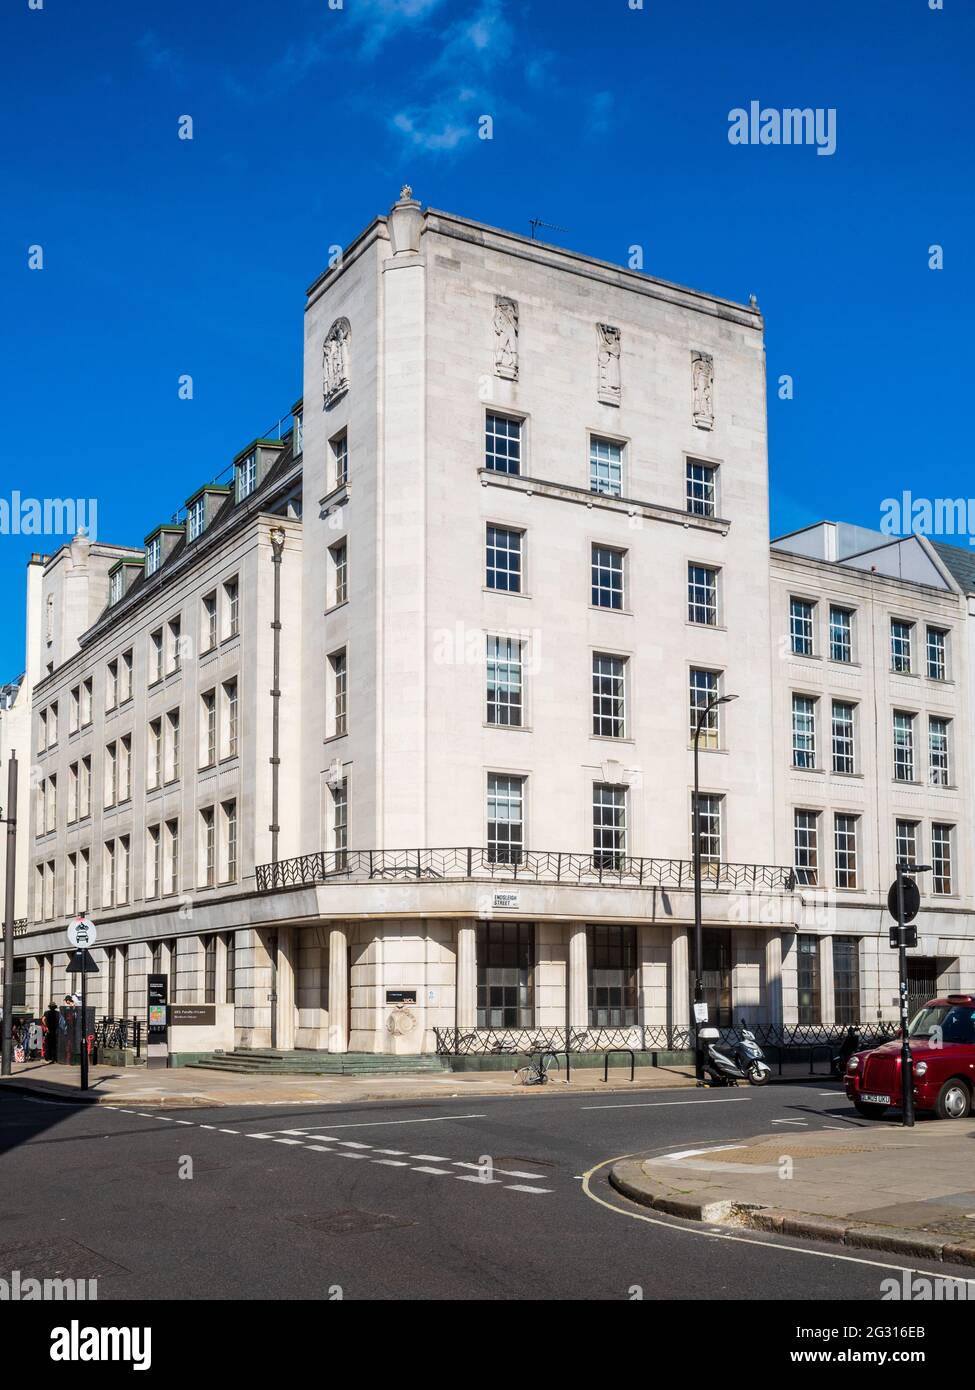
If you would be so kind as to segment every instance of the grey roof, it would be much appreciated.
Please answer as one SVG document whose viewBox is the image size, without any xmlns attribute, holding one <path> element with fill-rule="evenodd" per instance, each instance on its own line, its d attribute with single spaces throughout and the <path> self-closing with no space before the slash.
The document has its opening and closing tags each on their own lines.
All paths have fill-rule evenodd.
<svg viewBox="0 0 975 1390">
<path fill-rule="evenodd" d="M 941 541 L 931 540 L 935 549 L 954 579 L 966 593 L 975 593 L 975 550 L 953 545 Z"/>
</svg>

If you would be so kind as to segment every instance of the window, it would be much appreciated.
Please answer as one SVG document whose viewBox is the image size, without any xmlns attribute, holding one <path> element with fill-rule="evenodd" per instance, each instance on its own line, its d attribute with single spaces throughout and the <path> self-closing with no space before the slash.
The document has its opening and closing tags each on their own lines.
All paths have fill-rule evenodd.
<svg viewBox="0 0 975 1390">
<path fill-rule="evenodd" d="M 181 745 L 180 712 L 178 708 L 168 711 L 166 718 L 166 781 L 171 782 L 179 779 L 181 772 Z"/>
<path fill-rule="evenodd" d="M 119 906 L 129 903 L 130 893 L 130 839 L 129 835 L 123 835 L 116 841 L 117 851 L 117 864 L 116 868 L 117 880 L 117 886 L 116 901 Z"/>
<path fill-rule="evenodd" d="M 798 884 L 809 886 L 816 886 L 819 880 L 818 873 L 818 813 L 806 810 L 795 810 L 794 815 L 794 862 Z"/>
<path fill-rule="evenodd" d="M 218 938 L 214 933 L 205 937 L 204 950 L 204 1003 L 210 1004 L 216 1003 L 217 943 Z"/>
<path fill-rule="evenodd" d="M 226 637 L 236 636 L 239 631 L 239 583 L 236 576 L 224 582 L 224 591 L 226 610 Z"/>
<path fill-rule="evenodd" d="M 792 596 L 790 600 L 790 627 L 791 649 L 793 654 L 809 656 L 814 655 L 814 620 L 815 604 Z"/>
<path fill-rule="evenodd" d="M 926 654 L 927 674 L 929 678 L 943 681 L 947 679 L 947 643 L 948 633 L 944 630 L 928 626 L 926 634 Z"/>
<path fill-rule="evenodd" d="M 165 849 L 165 891 L 171 894 L 179 892 L 179 869 L 180 847 L 179 824 L 178 820 L 174 819 L 166 822 L 165 834 L 166 838 Z"/>
<path fill-rule="evenodd" d="M 485 438 L 485 468 L 511 475 L 519 475 L 521 471 L 522 439 L 522 424 L 520 420 L 491 413 L 486 415 Z"/>
<path fill-rule="evenodd" d="M 80 725 L 80 687 L 76 687 L 71 690 L 70 696 L 69 717 L 69 733 L 72 734 L 78 732 Z"/>
<path fill-rule="evenodd" d="M 858 1022 L 860 1018 L 859 939 L 851 936 L 833 936 L 834 1012 L 835 1023 L 847 1026 Z"/>
<path fill-rule="evenodd" d="M 520 593 L 522 588 L 522 547 L 523 533 L 519 531 L 488 525 L 486 535 L 486 587 L 490 589 Z"/>
<path fill-rule="evenodd" d="M 622 495 L 622 486 L 623 444 L 591 435 L 589 454 L 590 490 L 595 493 L 617 497 Z"/>
<path fill-rule="evenodd" d="M 162 555 L 161 536 L 155 536 L 148 541 L 146 549 L 145 562 L 145 574 L 147 578 L 153 574 L 160 568 Z"/>
<path fill-rule="evenodd" d="M 74 852 L 67 855 L 65 885 L 65 911 L 68 916 L 74 915 L 77 911 L 77 856 Z"/>
<path fill-rule="evenodd" d="M 511 727 L 521 727 L 523 710 L 522 643 L 514 638 L 488 635 L 486 641 L 487 722 L 492 725 Z"/>
<path fill-rule="evenodd" d="M 150 634 L 149 643 L 149 677 L 150 683 L 160 680 L 163 675 L 163 634 L 161 628 Z"/>
<path fill-rule="evenodd" d="M 622 611 L 624 605 L 624 562 L 625 552 L 614 548 L 593 544 L 591 550 L 591 606 Z"/>
<path fill-rule="evenodd" d="M 163 761 L 163 746 L 162 721 L 158 718 L 149 722 L 147 785 L 149 791 L 157 788 L 162 784 Z"/>
<path fill-rule="evenodd" d="M 690 694 L 689 727 L 691 742 L 693 742 L 701 712 L 719 695 L 720 672 L 697 668 L 692 668 L 690 672 Z M 719 718 L 720 707 L 716 704 L 708 713 L 701 725 L 701 731 L 698 742 L 700 748 L 718 748 L 720 731 Z"/>
<path fill-rule="evenodd" d="M 121 598 L 123 594 L 123 571 L 120 568 L 109 575 L 109 603 L 112 605 L 116 604 Z"/>
<path fill-rule="evenodd" d="M 119 702 L 119 681 L 118 660 L 108 662 L 106 674 L 106 711 L 114 710 Z"/>
<path fill-rule="evenodd" d="M 106 746 L 104 773 L 104 804 L 106 808 L 113 807 L 118 801 L 118 759 L 117 744 L 113 741 Z"/>
<path fill-rule="evenodd" d="M 332 832 L 333 850 L 335 854 L 335 869 L 342 869 L 346 867 L 348 846 L 348 781 L 344 776 L 341 781 L 331 788 L 332 806 Z"/>
<path fill-rule="evenodd" d="M 221 803 L 221 881 L 227 883 L 235 882 L 238 875 L 238 825 L 236 800 L 232 799 Z"/>
<path fill-rule="evenodd" d="M 332 654 L 329 659 L 332 693 L 332 709 L 331 732 L 333 736 L 341 736 L 347 733 L 348 720 L 347 697 L 348 693 L 347 670 L 347 650 L 343 649 Z"/>
<path fill-rule="evenodd" d="M 80 769 L 80 794 L 79 798 L 80 804 L 79 810 L 80 818 L 84 819 L 91 814 L 91 791 L 92 777 L 91 756 L 87 755 L 81 760 Z"/>
<path fill-rule="evenodd" d="M 187 541 L 191 542 L 198 538 L 203 532 L 205 520 L 205 507 L 206 499 L 205 494 L 194 501 L 188 509 L 187 516 Z"/>
<path fill-rule="evenodd" d="M 131 735 L 124 735 L 119 742 L 119 771 L 118 802 L 123 803 L 129 801 L 131 797 L 132 778 L 131 773 Z"/>
<path fill-rule="evenodd" d="M 226 972 L 225 1003 L 236 1003 L 236 936 L 234 932 L 229 932 L 226 939 Z"/>
<path fill-rule="evenodd" d="M 344 431 L 330 441 L 334 479 L 336 487 L 347 484 L 349 480 L 349 452 L 347 432 Z"/>
<path fill-rule="evenodd" d="M 910 673 L 912 669 L 912 648 L 913 624 L 904 621 L 893 619 L 891 623 L 891 671 L 899 673 Z"/>
<path fill-rule="evenodd" d="M 487 820 L 488 863 L 519 863 L 524 845 L 524 777 L 491 773 L 488 777 Z"/>
<path fill-rule="evenodd" d="M 518 922 L 484 922 L 478 924 L 476 940 L 477 982 L 477 1028 L 498 1029 L 533 1027 L 534 1022 L 533 980 L 535 963 L 535 924 Z"/>
<path fill-rule="evenodd" d="M 700 853 L 702 864 L 716 865 L 721 861 L 722 845 L 722 796 L 710 794 L 701 794 L 698 798 L 698 816 L 700 828 Z M 691 845 L 693 850 L 695 830 L 693 802 L 692 798 L 691 827 Z"/>
<path fill-rule="evenodd" d="M 56 701 L 50 705 L 48 712 L 48 747 L 52 747 L 56 745 L 58 741 L 58 702 Z"/>
<path fill-rule="evenodd" d="M 102 907 L 112 908 L 115 904 L 115 845 L 113 840 L 105 841 L 103 860 L 103 880 Z"/>
<path fill-rule="evenodd" d="M 199 848 L 200 886 L 211 887 L 215 884 L 216 865 L 215 861 L 216 851 L 216 829 L 214 807 L 209 805 L 200 811 L 200 843 Z"/>
<path fill-rule="evenodd" d="M 53 774 L 47 779 L 45 797 L 45 832 L 52 832 L 56 829 L 57 817 L 57 777 Z"/>
<path fill-rule="evenodd" d="M 688 565 L 688 622 L 713 626 L 717 624 L 717 570 L 692 563 Z"/>
<path fill-rule="evenodd" d="M 626 788 L 603 783 L 595 783 L 593 787 L 593 859 L 595 867 L 612 869 L 621 868 L 626 846 Z"/>
<path fill-rule="evenodd" d="M 217 757 L 217 727 L 216 690 L 210 690 L 201 695 L 201 726 L 200 767 L 209 767 L 215 764 Z"/>
<path fill-rule="evenodd" d="M 238 463 L 235 471 L 236 501 L 240 502 L 248 496 L 255 490 L 257 481 L 257 455 L 255 449 Z"/>
<path fill-rule="evenodd" d="M 236 757 L 238 753 L 238 683 L 236 678 L 224 683 L 223 687 L 224 701 L 224 756 L 229 758 Z"/>
<path fill-rule="evenodd" d="M 638 1020 L 638 970 L 637 931 L 634 925 L 600 925 L 587 925 L 589 1027 L 595 1028 L 613 1028 L 634 1025 Z"/>
<path fill-rule="evenodd" d="M 813 935 L 799 934 L 797 938 L 797 970 L 798 1022 L 800 1026 L 817 1026 L 821 1024 L 821 992 L 819 938 Z"/>
<path fill-rule="evenodd" d="M 849 664 L 853 658 L 852 650 L 853 644 L 853 611 L 841 607 L 831 606 L 829 612 L 829 626 L 830 660 Z"/>
<path fill-rule="evenodd" d="M 131 649 L 122 654 L 120 661 L 119 674 L 119 703 L 125 703 L 132 699 L 133 655 Z"/>
<path fill-rule="evenodd" d="M 77 902 L 76 909 L 78 913 L 86 913 L 90 905 L 89 897 L 90 891 L 90 853 L 87 848 L 79 851 L 78 860 Z"/>
<path fill-rule="evenodd" d="M 952 828 L 949 824 L 933 823 L 931 827 L 931 836 L 932 892 L 936 894 L 952 894 Z"/>
<path fill-rule="evenodd" d="M 893 717 L 894 755 L 894 780 L 904 782 L 914 782 L 914 716 L 909 713 L 895 711 Z"/>
<path fill-rule="evenodd" d="M 716 467 L 691 458 L 686 460 L 686 511 L 691 514 L 713 518 L 716 510 L 716 494 L 715 483 L 717 472 Z"/>
<path fill-rule="evenodd" d="M 70 826 L 79 818 L 79 765 L 76 761 L 69 766 L 67 822 Z"/>
<path fill-rule="evenodd" d="M 329 548 L 329 553 L 331 561 L 331 600 L 333 606 L 346 602 L 348 598 L 348 566 L 347 559 L 348 555 L 347 542 L 343 539 Z"/>
<path fill-rule="evenodd" d="M 808 696 L 792 695 L 793 763 L 794 768 L 811 769 L 816 767 L 816 750 L 815 721 L 816 701 Z"/>
<path fill-rule="evenodd" d="M 716 928 L 704 928 L 702 935 L 702 976 L 705 1000 L 709 1009 L 709 1019 L 714 1026 L 725 1028 L 732 1026 L 731 949 L 731 934 L 728 929 Z"/>
<path fill-rule="evenodd" d="M 855 773 L 855 717 L 853 704 L 834 700 L 832 704 L 832 764 L 834 772 L 851 775 Z"/>
<path fill-rule="evenodd" d="M 903 820 L 897 820 L 895 828 L 895 862 L 912 870 L 919 861 L 918 822 Z"/>
<path fill-rule="evenodd" d="M 598 737 L 621 738 L 625 737 L 625 702 L 626 662 L 625 658 L 594 652 L 592 660 L 592 677 L 593 735 Z"/>
<path fill-rule="evenodd" d="M 201 651 L 207 652 L 215 648 L 217 644 L 217 594 L 213 592 L 203 597 L 202 601 L 201 624 Z"/>
<path fill-rule="evenodd" d="M 93 681 L 90 676 L 83 683 L 81 689 L 81 728 L 88 727 L 92 722 L 93 698 Z"/>
<path fill-rule="evenodd" d="M 162 850 L 161 831 L 159 825 L 154 825 L 147 828 L 146 873 L 146 899 L 153 899 L 159 896 L 161 889 L 161 856 Z"/>
<path fill-rule="evenodd" d="M 949 722 L 946 718 L 930 716 L 929 721 L 929 757 L 930 779 L 932 785 L 946 786 L 950 785 L 949 748 Z"/>
<path fill-rule="evenodd" d="M 180 671 L 181 664 L 181 620 L 178 616 L 168 622 L 168 670 L 172 672 Z"/>
<path fill-rule="evenodd" d="M 857 816 L 837 813 L 834 818 L 835 885 L 837 889 L 856 889 L 858 884 L 857 837 Z"/>
</svg>

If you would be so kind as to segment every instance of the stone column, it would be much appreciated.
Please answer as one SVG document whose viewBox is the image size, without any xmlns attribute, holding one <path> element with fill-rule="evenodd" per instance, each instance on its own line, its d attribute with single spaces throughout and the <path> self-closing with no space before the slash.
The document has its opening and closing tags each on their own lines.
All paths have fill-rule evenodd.
<svg viewBox="0 0 975 1390">
<path fill-rule="evenodd" d="M 333 925 L 329 932 L 328 979 L 328 1052 L 343 1053 L 348 1051 L 349 1029 L 348 995 L 349 989 L 348 962 L 348 942 L 345 926 Z"/>
<path fill-rule="evenodd" d="M 474 920 L 459 921 L 457 929 L 455 996 L 455 1026 L 459 1032 L 466 1033 L 476 1028 L 477 1006 L 476 925 Z"/>
<path fill-rule="evenodd" d="M 295 1043 L 295 954 L 296 946 L 294 928 L 290 926 L 278 927 L 277 942 L 276 1017 L 276 1045 L 279 1050 L 293 1050 Z"/>
<path fill-rule="evenodd" d="M 679 926 L 674 929 L 671 945 L 670 980 L 670 1027 L 675 1028 L 688 1028 L 690 1024 L 690 1002 L 691 988 L 690 969 L 691 947 L 690 937 L 691 927 Z"/>
<path fill-rule="evenodd" d="M 783 1018 L 782 937 L 778 931 L 772 931 L 766 940 L 765 953 L 765 1013 L 768 1024 L 777 1028 L 782 1026 Z"/>
<path fill-rule="evenodd" d="M 581 922 L 571 922 L 569 930 L 568 996 L 567 1000 L 568 1022 L 571 1030 L 587 1030 L 589 1025 L 588 992 L 588 961 L 586 924 Z"/>
</svg>

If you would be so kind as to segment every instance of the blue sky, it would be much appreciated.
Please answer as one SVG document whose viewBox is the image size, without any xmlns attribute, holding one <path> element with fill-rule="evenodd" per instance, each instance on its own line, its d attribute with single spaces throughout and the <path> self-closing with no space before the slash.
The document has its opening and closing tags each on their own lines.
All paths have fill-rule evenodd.
<svg viewBox="0 0 975 1390">
<path fill-rule="evenodd" d="M 7 427 L 0 496 L 97 497 L 99 537 L 135 545 L 300 395 L 302 295 L 328 259 L 410 182 L 424 203 L 526 233 L 533 215 L 568 228 L 550 239 L 618 263 L 639 243 L 649 272 L 742 301 L 755 292 L 767 320 L 772 531 L 783 532 L 825 515 L 877 526 L 882 498 L 907 488 L 920 495 L 970 495 L 971 449 L 957 438 L 969 410 L 973 119 L 970 86 L 975 10 L 968 0 L 831 0 L 647 0 L 635 11 L 630 0 L 373 0 L 183 0 L 42 0 L 5 1 L 0 26 L 5 61 L 0 286 Z M 766 107 L 836 108 L 837 152 L 825 158 L 809 147 L 731 146 L 727 113 L 754 100 Z M 56 549 L 59 538 L 0 535 L 0 573 L 9 617 L 0 634 L 0 679 L 22 669 L 22 568 L 32 549 Z M 795 378 L 794 400 L 779 401 L 774 384 L 784 372 Z M 945 269 L 928 269 L 929 245 L 944 246 Z M 194 400 L 178 400 L 178 377 L 193 375 Z M 28 246 L 43 246 L 44 270 L 28 270 Z M 194 140 L 177 139 L 180 115 L 193 117 Z M 477 138 L 480 115 L 493 116 L 493 140 Z"/>
</svg>

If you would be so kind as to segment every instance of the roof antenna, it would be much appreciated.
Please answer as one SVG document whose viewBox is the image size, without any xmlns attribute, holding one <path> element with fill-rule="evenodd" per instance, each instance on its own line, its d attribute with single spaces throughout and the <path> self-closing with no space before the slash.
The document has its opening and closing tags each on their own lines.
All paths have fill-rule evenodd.
<svg viewBox="0 0 975 1390">
<path fill-rule="evenodd" d="M 536 240 L 535 232 L 538 227 L 544 227 L 566 233 L 570 230 L 560 225 L 550 223 L 539 218 L 530 219 L 531 233 L 531 239 Z"/>
</svg>

